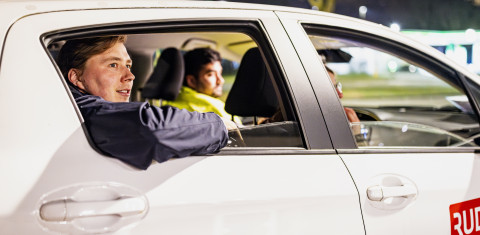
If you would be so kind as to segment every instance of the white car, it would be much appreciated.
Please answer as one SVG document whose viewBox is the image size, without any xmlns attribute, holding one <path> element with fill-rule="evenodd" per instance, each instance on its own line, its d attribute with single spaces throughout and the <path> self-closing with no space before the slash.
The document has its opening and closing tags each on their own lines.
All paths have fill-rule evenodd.
<svg viewBox="0 0 480 235">
<path fill-rule="evenodd" d="M 153 1 L 0 1 L 0 183 L 1 187 L 0 220 L 1 234 L 66 234 L 103 233 L 126 234 L 477 234 L 480 230 L 480 192 L 479 125 L 480 81 L 478 76 L 455 64 L 438 51 L 380 25 L 334 14 L 292 8 L 210 1 L 201 2 Z M 210 156 L 194 156 L 153 164 L 146 170 L 139 170 L 97 151 L 90 141 L 80 112 L 55 62 L 56 54 L 66 40 L 108 34 L 128 34 L 126 46 L 133 61 L 132 71 L 136 76 L 132 101 L 144 101 L 146 83 L 158 63 L 155 56 L 169 48 L 185 51 L 198 47 L 212 47 L 224 57 L 226 110 L 241 118 L 244 125 L 240 130 L 243 140 L 233 134 L 228 146 Z M 343 86 L 345 96 L 341 99 L 327 73 L 325 65 L 334 70 Z M 349 123 L 343 107 L 355 109 L 361 122 Z M 260 125 L 258 119 L 280 112 L 282 120 Z M 256 60 L 243 55 L 256 50 Z M 411 68 L 406 73 L 395 68 Z"/>
</svg>

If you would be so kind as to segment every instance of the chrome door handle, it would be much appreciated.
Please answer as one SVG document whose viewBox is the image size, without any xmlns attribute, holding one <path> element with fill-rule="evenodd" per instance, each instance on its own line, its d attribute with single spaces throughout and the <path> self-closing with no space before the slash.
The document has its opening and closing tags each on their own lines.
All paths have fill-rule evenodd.
<svg viewBox="0 0 480 235">
<path fill-rule="evenodd" d="M 417 194 L 417 189 L 412 185 L 410 185 L 406 184 L 408 185 L 394 186 L 383 186 L 377 185 L 367 188 L 367 196 L 369 200 L 374 201 L 382 201 L 383 199 L 395 197 L 409 197 L 413 196 Z"/>
<path fill-rule="evenodd" d="M 143 219 L 147 215 L 149 208 L 147 197 L 142 192 L 127 185 L 113 182 L 85 182 L 63 187 L 45 194 L 38 202 L 36 214 L 41 226 L 45 229 L 65 234 L 87 234 L 110 233 L 131 225 Z"/>
<path fill-rule="evenodd" d="M 116 200 L 80 202 L 66 199 L 53 201 L 43 204 L 40 208 L 39 212 L 42 219 L 46 221 L 56 222 L 69 221 L 80 218 L 99 216 L 107 216 L 109 215 L 122 217 L 144 213 L 147 208 L 145 200 L 139 197 L 132 198 L 121 198 Z"/>
</svg>

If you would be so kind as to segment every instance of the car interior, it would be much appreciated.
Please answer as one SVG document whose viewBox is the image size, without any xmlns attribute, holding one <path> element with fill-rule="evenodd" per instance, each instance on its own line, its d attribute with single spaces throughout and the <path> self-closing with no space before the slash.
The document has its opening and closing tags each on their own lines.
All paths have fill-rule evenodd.
<svg viewBox="0 0 480 235">
<path fill-rule="evenodd" d="M 131 71 L 135 76 L 134 84 L 131 93 L 131 101 L 146 101 L 152 104 L 161 104 L 161 100 L 175 100 L 179 93 L 183 82 L 184 72 L 183 54 L 187 51 L 201 47 L 207 47 L 217 50 L 222 56 L 223 75 L 225 79 L 224 90 L 224 96 L 220 97 L 225 103 L 225 110 L 233 116 L 241 117 L 242 125 L 239 129 L 240 133 L 230 132 L 230 141 L 227 147 L 291 147 L 300 148 L 304 146 L 297 121 L 291 107 L 287 107 L 282 104 L 288 103 L 287 92 L 278 85 L 281 78 L 272 75 L 272 62 L 267 63 L 261 47 L 256 42 L 253 37 L 242 32 L 202 32 L 181 32 L 137 34 L 129 34 L 125 45 L 133 62 Z M 58 52 L 65 40 L 58 40 L 50 43 L 48 47 L 53 58 Z M 281 117 L 274 121 L 268 118 L 274 115 Z"/>
</svg>

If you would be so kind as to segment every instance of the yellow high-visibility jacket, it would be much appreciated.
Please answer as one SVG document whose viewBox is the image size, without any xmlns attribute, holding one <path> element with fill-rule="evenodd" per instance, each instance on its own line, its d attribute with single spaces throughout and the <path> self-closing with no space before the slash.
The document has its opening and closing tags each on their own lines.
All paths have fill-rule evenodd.
<svg viewBox="0 0 480 235">
<path fill-rule="evenodd" d="M 202 93 L 200 93 L 183 85 L 178 96 L 174 101 L 163 101 L 161 105 L 167 105 L 176 107 L 181 109 L 185 109 L 189 111 L 195 111 L 203 113 L 206 112 L 213 112 L 217 114 L 222 117 L 232 120 L 232 116 L 224 110 L 225 103 L 221 100 Z M 234 116 L 234 120 L 237 124 L 241 124 L 241 120 L 238 116 Z"/>
</svg>

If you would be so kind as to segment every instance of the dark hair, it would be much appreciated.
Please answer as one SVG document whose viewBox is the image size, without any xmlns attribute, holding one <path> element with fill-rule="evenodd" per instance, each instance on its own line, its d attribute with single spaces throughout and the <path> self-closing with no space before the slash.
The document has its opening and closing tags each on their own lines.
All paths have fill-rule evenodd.
<svg viewBox="0 0 480 235">
<path fill-rule="evenodd" d="M 74 68 L 80 70 L 81 74 L 83 72 L 86 62 L 89 58 L 95 55 L 100 54 L 106 51 L 111 48 L 117 43 L 126 43 L 127 35 L 117 35 L 115 36 L 105 36 L 99 37 L 87 38 L 68 40 L 62 47 L 58 55 L 57 59 L 57 63 L 65 79 L 68 81 L 68 73 L 70 69 Z"/>
<path fill-rule="evenodd" d="M 199 74 L 200 71 L 204 65 L 218 61 L 221 61 L 221 57 L 219 53 L 216 51 L 212 49 L 208 48 L 196 48 L 196 49 L 189 51 L 184 55 L 185 71 L 185 76 L 190 75 L 192 75 L 197 78 Z M 185 78 L 184 80 L 184 85 L 187 85 Z"/>
<path fill-rule="evenodd" d="M 326 65 L 325 66 L 325 67 L 328 73 L 329 71 L 330 73 L 335 74 L 335 72 L 330 68 Z"/>
</svg>

